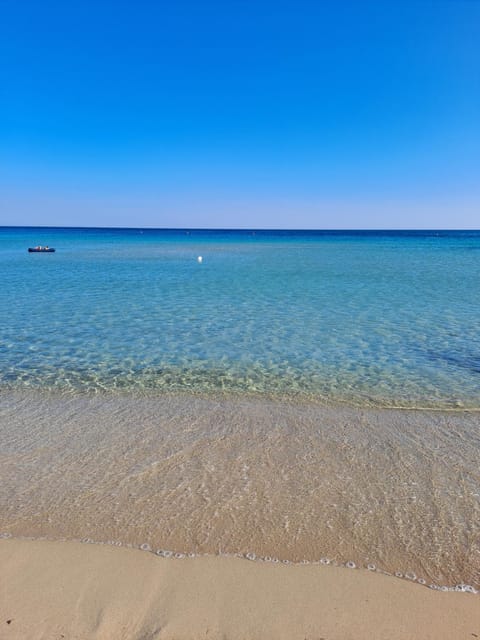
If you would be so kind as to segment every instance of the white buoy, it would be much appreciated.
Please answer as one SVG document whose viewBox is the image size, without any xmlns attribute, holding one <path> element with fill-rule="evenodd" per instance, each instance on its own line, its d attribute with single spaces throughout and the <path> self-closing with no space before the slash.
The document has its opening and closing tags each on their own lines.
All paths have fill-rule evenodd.
<svg viewBox="0 0 480 640">
<path fill-rule="evenodd" d="M 197 259 L 198 263 L 202 264 L 201 263 L 203 262 L 203 258 L 202 256 L 198 256 Z"/>
</svg>

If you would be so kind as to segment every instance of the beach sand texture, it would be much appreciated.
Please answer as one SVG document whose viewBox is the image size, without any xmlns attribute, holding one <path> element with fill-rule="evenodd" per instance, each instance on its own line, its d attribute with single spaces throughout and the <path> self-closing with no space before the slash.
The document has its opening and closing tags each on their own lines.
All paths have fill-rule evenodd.
<svg viewBox="0 0 480 640">
<path fill-rule="evenodd" d="M 480 583 L 478 472 L 478 413 L 356 409 L 243 398 L 81 396 L 29 393 L 6 393 L 0 404 L 0 536 L 13 535 L 12 539 L 0 539 L 0 640 L 198 640 L 317 640 L 480 639 L 480 595 L 432 590 L 415 580 L 452 587 L 462 582 L 478 590 Z M 196 555 L 172 560 L 137 549 L 141 546 Z M 291 564 L 265 562 L 259 558 L 274 555 Z M 122 544 L 79 544 L 82 538 Z M 255 554 L 258 562 L 233 556 Z M 323 557 L 331 559 L 331 566 L 321 566 Z M 361 569 L 340 567 L 350 561 Z M 367 571 L 367 564 L 374 564 L 380 571 Z"/>
<path fill-rule="evenodd" d="M 253 554 L 297 562 L 318 562 L 325 557 L 341 565 L 351 561 L 361 568 L 371 563 L 392 574 L 414 574 L 428 583 L 451 587 L 463 582 L 480 589 L 479 413 L 365 410 L 290 404 L 257 399 L 206 399 L 191 397 L 138 398 L 134 397 L 61 397 L 38 394 L 7 394 L 0 404 L 0 531 L 17 537 L 106 541 L 193 554 Z"/>
<path fill-rule="evenodd" d="M 242 559 L 225 557 L 166 559 L 136 550 L 67 542 L 0 540 L 0 638 L 9 640 L 40 639 L 90 640 L 196 640 L 203 638 L 210 640 L 400 640 L 422 639 L 471 640 L 480 636 L 480 602 L 478 596 L 461 593 L 442 593 L 387 576 L 342 568 L 305 565 L 289 566 L 250 562 Z"/>
</svg>

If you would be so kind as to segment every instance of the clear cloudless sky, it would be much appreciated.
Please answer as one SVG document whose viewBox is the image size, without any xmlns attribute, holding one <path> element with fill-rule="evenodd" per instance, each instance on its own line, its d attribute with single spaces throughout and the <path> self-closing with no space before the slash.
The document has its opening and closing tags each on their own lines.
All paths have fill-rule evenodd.
<svg viewBox="0 0 480 640">
<path fill-rule="evenodd" d="M 478 0 L 327 1 L 285 0 L 128 0 L 64 1 L 0 0 L 0 225 L 309 228 L 480 228 L 480 4 Z"/>
</svg>

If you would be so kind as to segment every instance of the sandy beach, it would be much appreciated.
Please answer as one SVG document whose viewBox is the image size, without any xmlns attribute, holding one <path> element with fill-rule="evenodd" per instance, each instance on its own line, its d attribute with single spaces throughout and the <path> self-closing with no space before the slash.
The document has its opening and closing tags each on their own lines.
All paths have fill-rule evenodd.
<svg viewBox="0 0 480 640">
<path fill-rule="evenodd" d="M 0 405 L 1 517 L 0 534 L 0 639 L 195 640 L 199 638 L 278 640 L 464 639 L 480 638 L 480 596 L 451 591 L 459 583 L 478 591 L 478 568 L 475 431 L 479 421 L 476 413 L 413 412 L 322 407 L 243 399 L 71 397 L 5 394 Z M 170 553 L 181 553 L 182 559 L 162 557 L 139 547 Z M 82 539 L 110 544 L 81 544 Z M 281 561 L 265 561 L 275 554 Z"/>
<path fill-rule="evenodd" d="M 480 121 L 479 117 L 480 1 L 401 2 L 273 2 L 118 2 L 4 2 L 0 11 L 0 287 L 0 640 L 480 640 Z"/>
<path fill-rule="evenodd" d="M 305 565 L 287 566 L 223 557 L 167 559 L 137 550 L 70 542 L 2 540 L 0 544 L 0 638 L 9 640 L 42 639 L 88 640 L 207 639 L 240 640 L 349 640 L 471 639 L 480 637 L 480 601 L 477 595 L 434 591 L 422 586 L 364 570 Z"/>
<path fill-rule="evenodd" d="M 318 562 L 324 557 L 341 566 L 352 560 L 359 568 L 372 563 L 389 574 L 413 574 L 430 584 L 449 587 L 464 583 L 480 589 L 480 503 L 478 499 L 480 443 L 478 437 L 480 415 L 473 412 L 428 412 L 375 410 L 327 407 L 254 399 L 206 399 L 183 396 L 156 398 L 105 396 L 67 397 L 30 393 L 1 395 L 0 407 L 0 531 L 18 538 L 115 541 L 138 548 L 142 545 L 184 553 L 273 556 L 293 562 Z"/>
</svg>

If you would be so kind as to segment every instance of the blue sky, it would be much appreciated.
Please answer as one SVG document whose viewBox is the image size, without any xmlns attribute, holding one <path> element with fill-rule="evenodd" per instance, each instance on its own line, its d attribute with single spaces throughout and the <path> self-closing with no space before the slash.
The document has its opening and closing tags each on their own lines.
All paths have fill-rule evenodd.
<svg viewBox="0 0 480 640">
<path fill-rule="evenodd" d="M 3 0 L 0 4 L 0 224 L 179 227 L 392 228 L 480 228 L 480 3 L 475 0 L 379 2 L 234 1 L 210 2 L 115 1 L 30 2 Z"/>
</svg>

